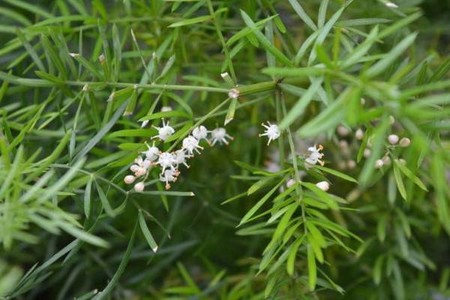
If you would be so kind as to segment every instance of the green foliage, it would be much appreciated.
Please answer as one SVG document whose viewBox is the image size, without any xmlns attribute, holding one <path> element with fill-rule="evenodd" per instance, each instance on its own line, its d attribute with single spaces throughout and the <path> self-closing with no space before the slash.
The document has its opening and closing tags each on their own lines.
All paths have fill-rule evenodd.
<svg viewBox="0 0 450 300">
<path fill-rule="evenodd" d="M 448 258 L 450 226 L 450 92 L 450 57 L 445 57 L 448 27 L 444 5 L 440 16 L 429 17 L 436 5 L 412 0 L 397 1 L 252 1 L 141 1 L 44 1 L 5 0 L 0 9 L 0 255 L 0 298 L 16 299 L 187 299 L 436 299 L 450 295 Z M 144 165 L 143 153 L 155 145 L 158 156 L 182 148 L 190 169 L 181 162 L 166 168 L 155 158 L 140 176 L 135 169 Z M 190 153 L 184 142 L 201 125 L 212 131 L 223 126 L 227 134 L 198 143 Z M 162 139 L 160 129 L 169 123 L 175 132 Z"/>
</svg>

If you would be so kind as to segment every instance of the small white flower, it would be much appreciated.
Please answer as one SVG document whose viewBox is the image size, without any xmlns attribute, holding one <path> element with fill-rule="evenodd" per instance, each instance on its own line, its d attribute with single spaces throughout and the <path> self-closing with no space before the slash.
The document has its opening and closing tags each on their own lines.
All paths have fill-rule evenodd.
<svg viewBox="0 0 450 300">
<path fill-rule="evenodd" d="M 329 190 L 329 186 L 330 187 L 328 182 L 326 181 L 322 181 L 317 183 L 316 182 L 316 186 L 320 189 L 326 192 L 327 191 Z"/>
<path fill-rule="evenodd" d="M 176 164 L 177 167 L 181 164 L 185 165 L 188 169 L 189 167 L 189 166 L 186 162 L 186 158 L 190 158 L 191 156 L 185 154 L 184 150 L 180 149 L 182 150 L 179 150 L 175 151 L 174 157 Z"/>
<path fill-rule="evenodd" d="M 401 140 L 400 138 L 399 145 L 402 147 L 407 147 L 409 146 L 411 142 L 409 138 L 405 137 L 404 136 Z"/>
<path fill-rule="evenodd" d="M 145 186 L 144 182 L 138 182 L 140 183 L 136 183 L 134 187 L 134 188 L 136 192 L 142 192 L 144 190 Z"/>
<path fill-rule="evenodd" d="M 229 144 L 227 140 L 228 139 L 232 140 L 234 138 L 229 135 L 226 132 L 225 128 L 218 128 L 211 131 L 211 145 L 214 146 L 217 142 L 221 143 L 225 143 L 227 145 Z"/>
<path fill-rule="evenodd" d="M 172 153 L 167 152 L 163 152 L 161 153 L 160 153 L 157 164 L 159 164 L 162 170 L 161 174 L 162 172 L 163 174 L 166 169 L 170 169 L 174 171 L 175 171 L 175 165 L 177 164 L 176 159 Z"/>
<path fill-rule="evenodd" d="M 312 153 L 305 159 L 306 164 L 304 165 L 308 168 L 309 167 L 311 167 L 319 162 L 319 163 L 322 167 L 324 164 L 324 162 L 320 159 L 322 158 L 324 154 L 319 152 L 323 150 L 323 146 L 321 145 L 314 145 L 313 147 L 310 147 L 309 146 L 308 151 Z"/>
<path fill-rule="evenodd" d="M 399 137 L 397 136 L 398 135 L 392 134 L 388 136 L 388 140 L 390 144 L 394 145 L 398 143 L 399 139 Z"/>
<path fill-rule="evenodd" d="M 160 152 L 160 151 L 155 145 L 154 147 L 154 142 L 153 145 L 151 147 L 147 145 L 148 149 L 147 151 L 143 152 L 143 154 L 145 154 L 147 159 L 151 161 L 156 161 L 158 159 Z"/>
<path fill-rule="evenodd" d="M 202 125 L 201 125 L 198 127 L 194 128 L 192 132 L 192 136 L 196 138 L 199 142 L 200 141 L 207 138 L 208 131 L 206 127 Z"/>
<path fill-rule="evenodd" d="M 238 89 L 234 88 L 230 89 L 230 90 L 228 94 L 229 97 L 233 99 L 237 99 L 238 98 L 240 93 Z"/>
<path fill-rule="evenodd" d="M 187 151 L 187 154 L 190 155 L 194 155 L 193 151 L 195 150 L 199 155 L 200 153 L 201 152 L 197 149 L 203 149 L 203 147 L 199 146 L 199 142 L 196 138 L 192 136 L 187 136 L 189 137 L 184 138 L 182 144 L 182 149 Z"/>
<path fill-rule="evenodd" d="M 136 177 L 132 175 L 127 175 L 126 177 L 125 175 L 124 182 L 127 184 L 131 184 L 135 181 Z"/>
<path fill-rule="evenodd" d="M 163 125 L 162 127 L 158 127 L 154 126 L 153 127 L 158 130 L 158 135 L 157 135 L 151 138 L 153 139 L 154 138 L 158 138 L 163 141 L 167 140 L 175 131 L 170 125 L 169 127 L 169 122 L 165 123 L 164 119 L 163 121 L 162 119 Z"/>
<path fill-rule="evenodd" d="M 180 171 L 176 170 L 166 169 L 163 174 L 160 175 L 160 181 L 164 182 L 166 183 L 165 188 L 166 190 L 170 189 L 171 186 L 170 186 L 169 182 L 175 182 L 177 179 L 178 174 L 179 176 L 179 172 Z"/>
<path fill-rule="evenodd" d="M 264 123 L 260 124 L 265 128 L 266 128 L 265 132 L 263 134 L 259 134 L 260 138 L 262 136 L 267 136 L 269 139 L 267 145 L 269 145 L 271 141 L 272 141 L 279 138 L 280 134 L 280 130 L 277 124 L 272 124 L 269 122 L 266 123 L 269 125 L 265 125 Z"/>
</svg>

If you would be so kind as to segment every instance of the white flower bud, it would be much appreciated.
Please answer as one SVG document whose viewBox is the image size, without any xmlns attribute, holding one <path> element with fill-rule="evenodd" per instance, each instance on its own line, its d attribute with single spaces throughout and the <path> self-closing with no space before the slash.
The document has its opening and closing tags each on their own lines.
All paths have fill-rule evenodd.
<svg viewBox="0 0 450 300">
<path fill-rule="evenodd" d="M 240 93 L 238 89 L 234 88 L 233 88 L 229 90 L 228 96 L 232 99 L 236 99 L 238 98 Z"/>
<path fill-rule="evenodd" d="M 399 137 L 397 136 L 398 135 L 392 134 L 388 136 L 388 140 L 390 144 L 394 145 L 398 143 L 399 139 Z"/>
<path fill-rule="evenodd" d="M 127 184 L 132 184 L 135 180 L 136 178 L 132 175 L 127 175 L 126 177 L 125 175 L 124 182 Z"/>
<path fill-rule="evenodd" d="M 353 160 L 349 160 L 347 163 L 347 165 L 349 169 L 354 169 L 356 166 L 356 162 Z"/>
<path fill-rule="evenodd" d="M 389 165 L 391 164 L 391 160 L 389 156 L 385 156 L 382 158 L 382 162 L 383 160 L 384 165 Z"/>
<path fill-rule="evenodd" d="M 328 191 L 329 189 L 329 183 L 326 181 L 322 181 L 317 183 L 316 182 L 316 186 L 320 189 L 324 191 Z"/>
<path fill-rule="evenodd" d="M 391 114 L 389 117 L 389 120 L 391 125 L 395 123 L 396 120 L 395 119 Z"/>
<path fill-rule="evenodd" d="M 406 161 L 403 159 L 398 159 L 398 162 L 402 165 L 406 165 Z"/>
<path fill-rule="evenodd" d="M 358 128 L 355 133 L 355 138 L 358 140 L 362 140 L 364 136 L 364 131 L 360 128 Z"/>
<path fill-rule="evenodd" d="M 342 170 L 346 169 L 347 167 L 347 163 L 344 161 L 339 161 L 338 164 L 338 168 Z"/>
<path fill-rule="evenodd" d="M 293 179 L 289 179 L 286 184 L 286 187 L 289 188 L 293 186 L 297 181 Z"/>
<path fill-rule="evenodd" d="M 375 164 L 375 168 L 378 169 L 382 168 L 384 164 L 384 163 L 382 159 L 377 159 L 379 160 L 376 160 Z"/>
<path fill-rule="evenodd" d="M 386 2 L 385 5 L 386 7 L 393 8 L 398 8 L 398 5 L 392 2 Z"/>
<path fill-rule="evenodd" d="M 367 158 L 371 155 L 371 149 L 367 148 L 365 148 L 363 154 L 364 157 Z"/>
<path fill-rule="evenodd" d="M 162 107 L 161 108 L 161 112 L 167 112 L 172 111 L 172 107 L 168 106 L 164 106 Z"/>
<path fill-rule="evenodd" d="M 411 142 L 409 138 L 405 137 L 401 138 L 403 139 L 400 139 L 399 145 L 402 147 L 407 147 L 409 146 Z"/>
<path fill-rule="evenodd" d="M 350 132 L 350 130 L 344 126 L 341 125 L 337 127 L 337 133 L 341 136 L 347 136 Z"/>
<path fill-rule="evenodd" d="M 140 182 L 136 184 L 135 184 L 134 188 L 136 192 L 142 192 L 144 190 L 145 186 L 144 182 Z"/>
</svg>

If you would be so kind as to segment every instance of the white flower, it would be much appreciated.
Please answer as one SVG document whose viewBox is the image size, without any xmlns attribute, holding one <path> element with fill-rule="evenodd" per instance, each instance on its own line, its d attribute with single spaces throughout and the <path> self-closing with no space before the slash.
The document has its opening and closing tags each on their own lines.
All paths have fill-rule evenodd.
<svg viewBox="0 0 450 300">
<path fill-rule="evenodd" d="M 238 98 L 240 93 L 238 89 L 234 88 L 230 89 L 230 90 L 228 94 L 229 97 L 233 99 L 237 99 Z"/>
<path fill-rule="evenodd" d="M 321 145 L 317 145 L 319 146 L 314 145 L 313 147 L 309 147 L 308 150 L 308 151 L 312 153 L 305 159 L 306 165 L 305 163 L 305 167 L 311 167 L 319 162 L 319 163 L 322 167 L 324 164 L 324 162 L 320 159 L 322 158 L 324 154 L 319 152 L 323 150 L 323 146 Z"/>
<path fill-rule="evenodd" d="M 217 142 L 224 143 L 227 145 L 228 145 L 228 143 L 227 139 L 228 139 L 232 140 L 233 138 L 229 135 L 226 132 L 225 128 L 218 128 L 211 131 L 211 145 L 214 146 Z"/>
<path fill-rule="evenodd" d="M 280 134 L 280 130 L 277 124 L 272 124 L 269 122 L 266 123 L 269 125 L 265 125 L 264 123 L 260 124 L 266 129 L 264 133 L 259 135 L 260 137 L 263 136 L 267 136 L 269 139 L 267 145 L 269 145 L 271 141 L 275 140 L 275 139 L 279 138 Z"/>
<path fill-rule="evenodd" d="M 329 190 L 329 186 L 330 187 L 328 182 L 326 181 L 322 181 L 317 183 L 316 182 L 316 186 L 320 189 L 326 192 L 327 191 Z"/>
<path fill-rule="evenodd" d="M 176 159 L 174 155 L 174 154 L 167 152 L 163 152 L 161 153 L 160 153 L 157 164 L 159 164 L 162 170 L 161 174 L 162 172 L 163 174 L 166 169 L 170 169 L 174 171 L 175 171 L 175 166 L 177 163 Z"/>
<path fill-rule="evenodd" d="M 200 141 L 207 138 L 207 135 L 208 131 L 206 127 L 202 125 L 198 126 L 200 127 L 193 128 L 195 129 L 192 132 L 192 136 L 196 138 L 199 142 Z"/>
<path fill-rule="evenodd" d="M 187 151 L 188 156 L 189 155 L 193 155 L 194 154 L 193 152 L 194 150 L 198 153 L 200 154 L 200 151 L 197 149 L 203 149 L 203 147 L 199 146 L 199 142 L 196 138 L 192 136 L 187 136 L 189 137 L 184 138 L 182 144 L 182 149 Z"/>
<path fill-rule="evenodd" d="M 174 156 L 177 168 L 180 164 L 181 164 L 185 165 L 188 169 L 189 167 L 189 166 L 186 162 L 186 158 L 190 158 L 191 156 L 185 154 L 184 150 L 180 149 L 182 150 L 179 150 L 175 151 L 175 155 Z"/>
<path fill-rule="evenodd" d="M 160 175 L 160 181 L 164 182 L 166 183 L 165 188 L 166 190 L 170 189 L 171 186 L 170 186 L 169 182 L 175 182 L 177 179 L 178 174 L 179 176 L 179 172 L 180 171 L 176 170 L 166 169 L 163 174 Z"/>
<path fill-rule="evenodd" d="M 153 145 L 151 147 L 147 145 L 148 149 L 147 151 L 143 152 L 146 156 L 147 159 L 151 161 L 156 161 L 158 159 L 160 152 L 160 151 L 155 145 L 154 147 L 154 142 Z"/>
<path fill-rule="evenodd" d="M 126 184 L 130 184 L 134 182 L 136 178 L 135 176 L 131 175 L 127 175 L 126 177 L 125 175 L 124 181 Z"/>
<path fill-rule="evenodd" d="M 175 131 L 170 125 L 169 127 L 169 122 L 166 124 L 164 120 L 162 120 L 163 124 L 163 126 L 161 127 L 152 126 L 158 130 L 158 135 L 157 135 L 151 138 L 158 138 L 163 141 L 167 140 Z"/>
<path fill-rule="evenodd" d="M 136 183 L 134 187 L 134 188 L 136 192 L 142 192 L 144 190 L 145 186 L 144 182 L 138 182 L 140 183 Z"/>
</svg>

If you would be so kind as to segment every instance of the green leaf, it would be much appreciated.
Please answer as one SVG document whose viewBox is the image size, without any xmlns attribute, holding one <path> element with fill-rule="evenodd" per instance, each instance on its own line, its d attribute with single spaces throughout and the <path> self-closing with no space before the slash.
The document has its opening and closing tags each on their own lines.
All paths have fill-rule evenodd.
<svg viewBox="0 0 450 300">
<path fill-rule="evenodd" d="M 130 258 L 133 248 L 134 240 L 137 227 L 137 221 L 132 232 L 126 251 L 122 254 L 122 259 L 120 264 L 114 275 L 111 280 L 106 287 L 93 298 L 93 300 L 99 300 L 108 299 L 109 296 L 117 285 L 120 278 L 123 273 L 124 272 Z"/>
<path fill-rule="evenodd" d="M 242 10 L 241 11 L 241 15 L 244 21 L 249 28 L 251 28 L 253 33 L 258 40 L 262 45 L 263 48 L 269 52 L 280 62 L 287 66 L 291 67 L 294 65 L 293 64 L 290 59 L 287 58 L 284 54 L 268 41 L 266 37 L 259 30 L 256 25 L 248 15 Z"/>
<path fill-rule="evenodd" d="M 402 164 L 399 160 L 395 159 L 394 162 L 394 163 L 403 174 L 410 179 L 419 187 L 423 190 L 425 191 L 429 191 L 428 190 L 424 183 L 407 168 L 407 166 Z"/>
<path fill-rule="evenodd" d="M 224 123 L 224 127 L 225 126 L 231 122 L 234 118 L 237 102 L 238 101 L 237 98 L 232 98 L 230 104 L 229 108 L 228 108 Z"/>
<path fill-rule="evenodd" d="M 279 125 L 281 131 L 287 128 L 291 124 L 298 118 L 303 114 L 307 106 L 308 106 L 312 99 L 319 89 L 322 83 L 322 79 L 313 79 L 312 83 L 308 89 L 305 93 L 297 102 L 283 119 Z"/>
<path fill-rule="evenodd" d="M 300 4 L 299 1 L 295 0 L 289 0 L 289 2 L 294 10 L 303 22 L 314 31 L 317 31 L 317 27 L 310 17 L 308 15 Z"/>
<path fill-rule="evenodd" d="M 89 179 L 89 180 L 86 185 L 84 196 L 84 201 L 83 203 L 84 207 L 84 211 L 86 218 L 88 218 L 90 217 L 91 207 L 91 194 L 93 177 L 91 176 Z"/>
<path fill-rule="evenodd" d="M 313 167 L 324 172 L 335 176 L 347 181 L 358 183 L 358 181 L 354 178 L 350 176 L 336 170 L 325 167 L 319 165 L 315 165 L 317 166 Z"/>
<path fill-rule="evenodd" d="M 308 245 L 307 248 L 307 252 L 308 272 L 308 278 L 309 290 L 314 291 L 317 281 L 317 268 L 315 258 L 314 251 L 312 250 L 310 245 Z"/>
<path fill-rule="evenodd" d="M 148 228 L 144 217 L 142 211 L 139 211 L 139 224 L 141 231 L 143 234 L 148 244 L 154 253 L 156 253 L 158 249 L 158 246 L 153 237 L 153 236 Z"/>
<path fill-rule="evenodd" d="M 400 172 L 399 168 L 397 164 L 394 164 L 393 168 L 395 181 L 396 181 L 397 187 L 401 196 L 406 200 L 407 200 L 407 196 L 406 191 L 404 184 L 403 179 Z"/>
<path fill-rule="evenodd" d="M 379 61 L 368 69 L 365 74 L 368 78 L 372 78 L 380 74 L 384 71 L 390 66 L 391 66 L 395 59 L 397 59 L 403 52 L 409 48 L 414 41 L 417 35 L 416 33 L 409 35 L 401 41 L 388 53 Z"/>
<path fill-rule="evenodd" d="M 295 241 L 290 248 L 289 253 L 286 264 L 287 272 L 288 274 L 292 276 L 294 272 L 295 263 L 295 259 L 297 255 L 298 249 L 301 245 L 303 241 L 304 237 L 304 235 L 303 235 Z"/>
<path fill-rule="evenodd" d="M 250 219 L 263 204 L 277 191 L 279 187 L 283 184 L 284 180 L 280 182 L 275 186 L 262 198 L 247 212 L 241 220 L 238 226 L 238 227 L 244 224 L 250 220 Z"/>
<path fill-rule="evenodd" d="M 118 120 L 122 115 L 127 105 L 127 101 L 120 106 L 120 107 L 115 113 L 106 125 L 92 138 L 89 141 L 77 154 L 74 159 L 75 161 L 84 156 L 98 143 L 100 142 L 100 141 L 109 131 L 116 123 Z"/>
<path fill-rule="evenodd" d="M 214 17 L 210 15 L 204 15 L 206 16 L 201 16 L 190 19 L 184 19 L 184 20 L 173 23 L 167 27 L 172 28 L 173 28 L 185 26 L 199 23 L 203 23 L 203 22 L 211 20 Z"/>
</svg>

